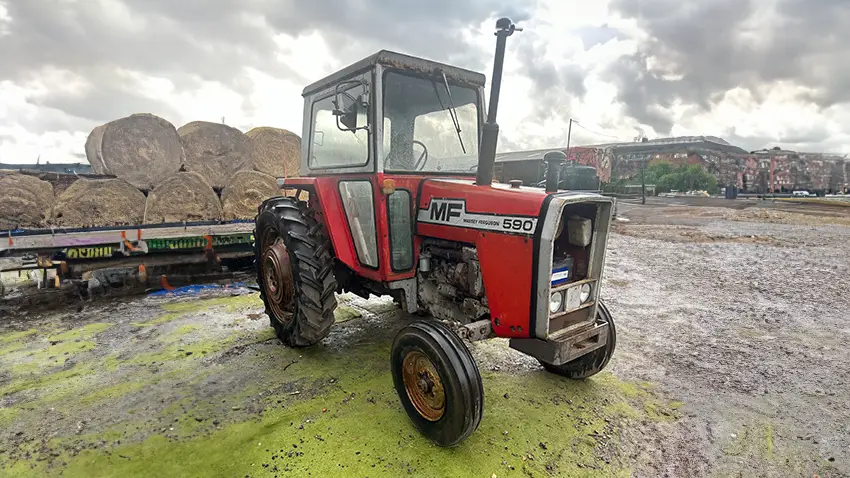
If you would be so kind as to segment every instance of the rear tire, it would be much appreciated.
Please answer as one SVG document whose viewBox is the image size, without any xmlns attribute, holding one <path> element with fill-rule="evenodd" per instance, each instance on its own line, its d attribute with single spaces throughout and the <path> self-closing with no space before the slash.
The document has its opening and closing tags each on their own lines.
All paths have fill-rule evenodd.
<svg viewBox="0 0 850 478">
<path fill-rule="evenodd" d="M 574 360 L 561 365 L 554 365 L 540 361 L 540 362 L 546 370 L 552 373 L 576 380 L 589 378 L 603 370 L 607 365 L 614 352 L 616 345 L 616 330 L 614 322 L 610 312 L 600 299 L 597 309 L 597 323 L 602 323 L 606 322 L 609 324 L 607 341 L 606 345 Z"/>
<path fill-rule="evenodd" d="M 472 434 L 479 426 L 483 413 L 483 387 L 479 371 L 467 347 L 453 331 L 441 324 L 430 321 L 418 321 L 404 327 L 396 336 L 391 351 L 391 367 L 394 385 L 403 406 L 414 426 L 437 445 L 444 447 L 454 447 Z"/>
<path fill-rule="evenodd" d="M 267 314 L 278 338 L 287 345 L 300 347 L 313 345 L 327 336 L 334 321 L 334 311 L 337 305 L 334 293 L 338 287 L 333 274 L 334 261 L 330 242 L 322 224 L 315 219 L 313 210 L 308 208 L 306 202 L 298 201 L 294 198 L 282 197 L 266 201 L 255 221 L 255 253 L 258 283 Z"/>
</svg>

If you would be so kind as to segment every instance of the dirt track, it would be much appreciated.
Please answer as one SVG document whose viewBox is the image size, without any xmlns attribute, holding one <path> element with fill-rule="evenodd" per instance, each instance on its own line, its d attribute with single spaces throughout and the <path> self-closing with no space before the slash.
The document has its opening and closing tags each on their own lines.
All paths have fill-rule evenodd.
<svg viewBox="0 0 850 478">
<path fill-rule="evenodd" d="M 392 336 L 409 319 L 386 299 L 362 300 L 345 296 L 331 337 L 319 347 L 303 350 L 286 349 L 273 337 L 256 295 L 242 289 L 202 298 L 142 298 L 89 305 L 81 312 L 22 315 L 2 324 L 0 342 L 0 476 L 210 476 L 400 476 L 574 476 L 850 476 L 850 324 L 850 228 L 830 218 L 820 225 L 781 224 L 799 216 L 753 216 L 742 210 L 663 205 L 622 205 L 619 212 L 632 221 L 617 224 L 608 259 L 604 294 L 618 326 L 618 348 L 609 371 L 581 384 L 545 374 L 533 360 L 512 351 L 500 339 L 471 346 L 485 379 L 485 417 L 477 433 L 456 450 L 437 449 L 418 436 L 401 411 L 386 365 Z"/>
</svg>

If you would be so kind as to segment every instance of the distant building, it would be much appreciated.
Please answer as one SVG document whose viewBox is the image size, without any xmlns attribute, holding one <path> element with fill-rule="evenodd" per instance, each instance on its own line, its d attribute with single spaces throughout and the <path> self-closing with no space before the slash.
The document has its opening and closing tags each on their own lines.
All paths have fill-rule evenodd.
<svg viewBox="0 0 850 478">
<path fill-rule="evenodd" d="M 533 173 L 540 175 L 542 157 L 547 151 L 558 150 L 564 152 L 570 160 L 578 164 L 595 168 L 599 179 L 604 183 L 638 176 L 641 166 L 663 161 L 678 165 L 699 164 L 716 177 L 720 186 L 735 186 L 743 192 L 767 193 L 800 190 L 822 193 L 845 191 L 850 185 L 850 162 L 842 155 L 788 151 L 775 148 L 750 152 L 729 143 L 721 138 L 712 136 L 687 136 L 628 142 L 596 144 L 571 147 L 568 151 L 562 147 L 497 154 L 497 170 L 501 162 L 513 172 L 522 161 L 531 161 L 525 169 L 539 169 Z"/>
</svg>

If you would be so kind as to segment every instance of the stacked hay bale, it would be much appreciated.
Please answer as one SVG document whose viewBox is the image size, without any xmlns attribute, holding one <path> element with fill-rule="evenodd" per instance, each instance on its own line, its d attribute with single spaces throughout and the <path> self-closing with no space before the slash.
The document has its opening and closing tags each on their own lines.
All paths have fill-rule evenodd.
<svg viewBox="0 0 850 478">
<path fill-rule="evenodd" d="M 140 190 L 151 190 L 157 185 L 177 172 L 184 162 L 183 147 L 179 136 L 173 125 L 166 120 L 150 114 L 136 114 L 109 123 L 103 128 L 101 144 L 101 158 L 104 170 L 126 181 Z M 88 158 L 94 169 L 99 160 L 96 152 L 97 135 L 94 130 L 90 136 L 95 146 L 94 159 Z"/>
<path fill-rule="evenodd" d="M 19 228 L 35 228 L 48 226 L 52 213 L 54 198 L 53 187 L 50 183 L 29 175 L 12 173 L 0 177 L 0 230 L 13 230 Z"/>
<path fill-rule="evenodd" d="M 102 142 L 104 130 L 105 130 L 107 125 L 105 124 L 95 127 L 88 137 L 85 146 L 86 157 L 92 168 L 93 174 L 102 175 L 110 174 L 103 161 L 102 150 Z"/>
<path fill-rule="evenodd" d="M 208 182 L 200 174 L 192 172 L 178 172 L 159 184 L 152 190 L 147 199 L 144 223 L 151 224 L 169 222 L 220 220 L 222 215 L 221 204 L 217 195 Z"/>
<path fill-rule="evenodd" d="M 253 140 L 254 144 L 251 166 L 254 170 L 276 177 L 296 177 L 300 175 L 300 158 L 301 140 L 299 136 L 287 130 L 269 127 L 256 127 L 246 133 Z"/>
<path fill-rule="evenodd" d="M 300 172 L 300 137 L 290 131 L 268 127 L 256 127 L 246 134 L 235 128 L 223 124 L 201 121 L 190 122 L 178 130 L 168 121 L 150 114 L 136 114 L 95 127 L 87 139 L 85 147 L 86 156 L 95 174 L 116 176 L 116 181 L 81 182 L 72 184 L 57 203 L 55 224 L 66 227 L 125 225 L 140 222 L 152 223 L 228 219 L 252 219 L 256 213 L 256 207 L 266 198 L 282 194 L 274 178 L 299 176 Z M 145 201 L 140 191 L 150 193 Z"/>
<path fill-rule="evenodd" d="M 56 204 L 54 208 L 54 224 L 61 227 L 114 226 L 141 224 L 143 219 L 146 199 L 143 193 L 127 182 L 121 179 L 78 179 L 57 197 Z"/>
<path fill-rule="evenodd" d="M 227 220 L 238 219 L 253 219 L 256 215 L 258 206 L 267 198 L 280 195 L 281 193 L 276 180 L 273 176 L 257 171 L 242 171 L 235 174 L 223 191 L 221 196 L 223 219 Z"/>
<path fill-rule="evenodd" d="M 237 129 L 223 124 L 200 121 L 196 121 L 186 124 L 177 130 L 180 137 L 185 155 L 184 167 L 186 171 L 195 172 L 204 177 L 214 189 L 221 190 L 230 181 L 234 174 L 250 166 L 253 142 L 249 137 Z"/>
</svg>

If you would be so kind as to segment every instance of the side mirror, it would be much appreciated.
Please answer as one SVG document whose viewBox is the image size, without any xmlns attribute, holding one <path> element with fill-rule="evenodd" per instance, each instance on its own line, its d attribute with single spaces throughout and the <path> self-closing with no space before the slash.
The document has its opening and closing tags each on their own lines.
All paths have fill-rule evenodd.
<svg viewBox="0 0 850 478">
<path fill-rule="evenodd" d="M 352 80 L 339 83 L 335 88 L 334 107 L 333 114 L 337 120 L 337 126 L 340 130 L 356 132 L 355 131 L 368 128 L 368 95 L 366 91 L 367 84 L 361 80 Z M 363 92 L 355 95 L 358 86 L 363 88 Z"/>
</svg>

